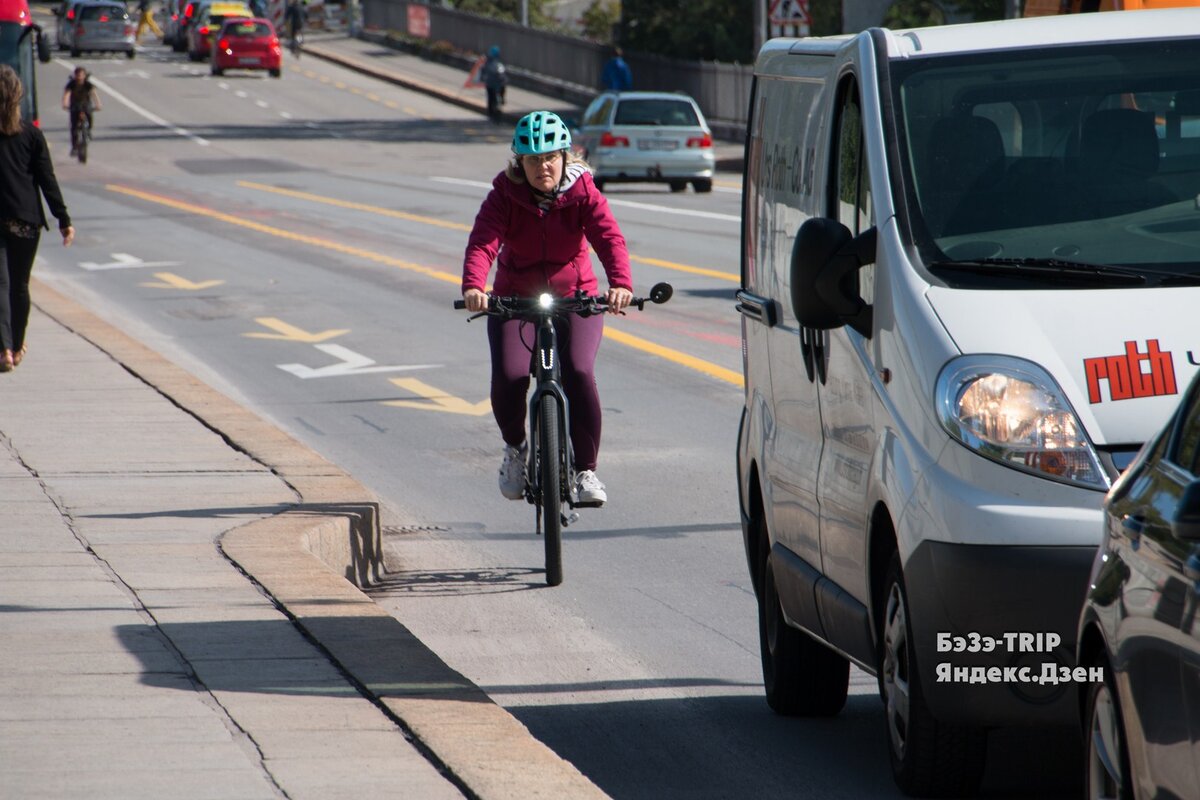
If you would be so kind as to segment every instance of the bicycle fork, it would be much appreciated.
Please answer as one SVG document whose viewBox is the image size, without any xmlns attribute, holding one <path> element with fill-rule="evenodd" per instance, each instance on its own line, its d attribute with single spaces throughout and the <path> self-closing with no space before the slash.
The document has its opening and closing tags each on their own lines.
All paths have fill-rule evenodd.
<svg viewBox="0 0 1200 800">
<path fill-rule="evenodd" d="M 541 508 L 540 499 L 544 491 L 558 492 L 560 504 L 564 501 L 573 509 L 576 497 L 574 486 L 573 450 L 569 434 L 569 404 L 561 383 L 561 369 L 558 361 L 557 338 L 552 320 L 546 318 L 539 324 L 532 362 L 531 375 L 535 386 L 529 401 L 529 436 L 527 500 L 537 507 L 537 534 L 542 532 Z M 558 409 L 557 420 L 561 487 L 541 487 L 541 472 L 539 468 L 541 405 L 544 396 L 552 396 Z M 564 527 L 578 520 L 578 513 L 565 514 L 560 511 L 561 523 Z"/>
</svg>

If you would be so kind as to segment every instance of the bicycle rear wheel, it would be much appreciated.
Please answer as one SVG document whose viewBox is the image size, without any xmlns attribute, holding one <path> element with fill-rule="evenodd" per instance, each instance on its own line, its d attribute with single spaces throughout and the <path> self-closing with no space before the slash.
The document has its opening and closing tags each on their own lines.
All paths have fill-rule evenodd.
<svg viewBox="0 0 1200 800">
<path fill-rule="evenodd" d="M 87 160 L 87 154 L 89 126 L 87 125 L 86 118 L 82 118 L 76 126 L 74 146 L 77 158 L 81 164 L 85 164 Z"/>
<path fill-rule="evenodd" d="M 563 579 L 561 549 L 562 519 L 561 515 L 562 491 L 562 473 L 560 457 L 559 407 L 554 397 L 548 394 L 540 399 L 538 456 L 540 485 L 540 508 L 543 515 L 546 564 L 546 583 L 551 586 L 559 585 Z"/>
</svg>

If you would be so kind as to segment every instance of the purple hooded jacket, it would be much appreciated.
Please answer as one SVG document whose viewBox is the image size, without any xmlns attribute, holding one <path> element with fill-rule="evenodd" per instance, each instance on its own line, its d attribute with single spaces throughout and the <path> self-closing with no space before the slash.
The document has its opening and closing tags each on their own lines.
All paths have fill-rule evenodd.
<svg viewBox="0 0 1200 800">
<path fill-rule="evenodd" d="M 499 260 L 493 291 L 500 296 L 532 296 L 548 290 L 558 297 L 571 296 L 580 288 L 589 295 L 597 295 L 598 287 L 588 248 L 590 242 L 604 267 L 610 287 L 632 289 L 631 271 L 625 241 L 602 193 L 595 187 L 590 172 L 584 172 L 545 210 L 538 207 L 529 184 L 515 183 L 503 172 L 498 175 L 477 216 L 469 238 L 464 261 L 462 288 L 484 291 L 493 261 Z"/>
</svg>

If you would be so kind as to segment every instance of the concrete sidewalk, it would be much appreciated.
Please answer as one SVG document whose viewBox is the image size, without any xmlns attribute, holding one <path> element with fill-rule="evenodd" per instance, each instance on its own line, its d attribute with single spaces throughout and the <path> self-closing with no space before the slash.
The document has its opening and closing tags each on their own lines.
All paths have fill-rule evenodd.
<svg viewBox="0 0 1200 800">
<path fill-rule="evenodd" d="M 468 69 L 426 59 L 389 46 L 383 35 L 363 33 L 364 38 L 353 38 L 343 33 L 314 33 L 306 37 L 303 52 L 384 81 L 429 95 L 486 117 L 486 97 L 483 89 L 464 87 L 468 74 Z M 551 110 L 562 115 L 578 118 L 582 109 L 556 96 L 510 85 L 507 90 L 503 114 L 506 125 L 512 125 L 523 115 L 535 110 Z M 743 143 L 717 140 L 714 144 L 717 171 L 741 174 L 744 151 Z"/>
<path fill-rule="evenodd" d="M 358 589 L 380 576 L 378 504 L 361 485 L 334 465 L 36 280 L 28 355 L 19 369 L 0 376 L 0 732 L 0 799 L 49 798 L 220 798 L 527 798 L 604 797 L 600 791 L 462 676 L 453 671 Z"/>
</svg>

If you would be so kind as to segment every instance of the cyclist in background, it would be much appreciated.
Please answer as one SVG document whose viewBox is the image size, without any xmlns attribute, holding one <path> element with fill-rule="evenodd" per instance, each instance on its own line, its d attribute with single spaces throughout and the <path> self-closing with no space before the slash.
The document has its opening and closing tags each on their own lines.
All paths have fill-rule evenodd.
<svg viewBox="0 0 1200 800">
<path fill-rule="evenodd" d="M 486 310 L 489 298 L 484 291 L 493 262 L 497 265 L 493 292 L 498 296 L 534 297 L 546 291 L 558 297 L 572 297 L 578 289 L 591 296 L 599 291 L 588 248 L 594 248 L 607 274 L 609 313 L 619 313 L 632 301 L 632 281 L 626 242 L 603 194 L 594 185 L 589 166 L 571 152 L 571 136 L 564 122 L 551 111 L 536 111 L 522 117 L 515 128 L 510 162 L 497 177 L 476 218 L 465 253 L 462 286 L 465 305 L 470 311 Z M 595 474 L 601 431 L 601 407 L 593 369 L 603 333 L 604 317 L 569 314 L 554 319 L 560 348 L 563 386 L 571 409 L 569 430 L 577 470 L 575 487 L 581 504 L 599 506 L 607 500 L 606 489 Z M 490 399 L 505 446 L 499 481 L 502 496 L 519 501 L 526 485 L 526 403 L 533 332 L 529 321 L 487 318 L 492 367 Z"/>
<path fill-rule="evenodd" d="M 90 75 L 84 67 L 76 67 L 72 76 L 65 85 L 62 101 L 62 107 L 69 111 L 70 117 L 72 149 L 70 155 L 76 155 L 74 144 L 79 123 L 79 116 L 81 111 L 87 116 L 89 131 L 94 127 L 93 111 L 101 109 L 99 96 L 90 80 Z"/>
<path fill-rule="evenodd" d="M 290 37 L 292 52 L 298 53 L 306 15 L 304 6 L 300 0 L 291 0 L 286 8 L 285 21 Z"/>
</svg>

